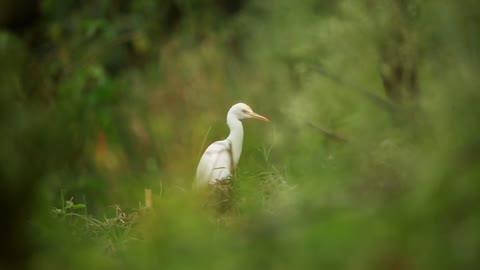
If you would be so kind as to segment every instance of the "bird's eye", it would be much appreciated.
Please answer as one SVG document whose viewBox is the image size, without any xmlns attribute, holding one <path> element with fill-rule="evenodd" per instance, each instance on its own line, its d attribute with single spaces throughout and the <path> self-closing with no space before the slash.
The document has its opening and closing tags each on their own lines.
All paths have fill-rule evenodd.
<svg viewBox="0 0 480 270">
<path fill-rule="evenodd" d="M 244 113 L 248 113 L 249 112 L 245 109 L 242 109 L 243 114 Z"/>
</svg>

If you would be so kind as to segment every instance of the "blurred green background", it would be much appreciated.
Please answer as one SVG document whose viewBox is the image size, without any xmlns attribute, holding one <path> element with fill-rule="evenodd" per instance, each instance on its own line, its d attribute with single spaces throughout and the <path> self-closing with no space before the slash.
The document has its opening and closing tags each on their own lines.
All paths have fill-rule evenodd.
<svg viewBox="0 0 480 270">
<path fill-rule="evenodd" d="M 40 0 L 4 0 L 0 2 L 0 201 L 2 240 L 0 269 L 477 269 L 480 262 L 480 88 L 480 1 L 418 0 L 258 1 L 244 0 L 135 0 Z M 245 139 L 229 211 L 220 213 L 210 210 L 191 189 L 197 163 L 207 144 L 227 136 L 226 111 L 236 102 L 247 102 L 255 111 L 272 119 L 269 125 L 251 120 L 244 121 Z M 153 208 L 145 209 L 144 192 L 146 188 L 153 191 Z"/>
</svg>

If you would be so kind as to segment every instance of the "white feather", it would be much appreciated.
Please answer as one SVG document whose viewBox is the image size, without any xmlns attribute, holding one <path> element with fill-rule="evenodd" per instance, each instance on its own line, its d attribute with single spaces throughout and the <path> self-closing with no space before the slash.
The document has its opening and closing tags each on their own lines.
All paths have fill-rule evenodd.
<svg viewBox="0 0 480 270">
<path fill-rule="evenodd" d="M 224 180 L 230 178 L 234 168 L 232 168 L 233 162 L 231 153 L 231 149 L 229 141 L 225 140 L 215 142 L 208 147 L 205 152 L 202 156 L 199 163 L 197 169 L 195 185 L 198 186 L 202 186 L 208 184 L 214 184 L 218 181 Z"/>
</svg>

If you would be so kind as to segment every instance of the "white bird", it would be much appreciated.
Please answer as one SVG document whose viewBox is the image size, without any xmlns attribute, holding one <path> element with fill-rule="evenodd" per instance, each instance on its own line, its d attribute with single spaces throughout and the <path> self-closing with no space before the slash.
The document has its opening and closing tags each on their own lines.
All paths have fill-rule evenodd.
<svg viewBox="0 0 480 270">
<path fill-rule="evenodd" d="M 208 184 L 214 184 L 223 180 L 230 179 L 239 161 L 242 152 L 243 134 L 243 126 L 240 120 L 249 118 L 253 118 L 269 122 L 269 120 L 265 117 L 253 112 L 249 106 L 243 103 L 237 103 L 231 107 L 227 114 L 227 125 L 229 126 L 230 132 L 229 136 L 224 140 L 214 142 L 208 147 L 202 156 L 198 165 L 194 185 L 196 187 L 201 187 L 208 186 Z"/>
</svg>

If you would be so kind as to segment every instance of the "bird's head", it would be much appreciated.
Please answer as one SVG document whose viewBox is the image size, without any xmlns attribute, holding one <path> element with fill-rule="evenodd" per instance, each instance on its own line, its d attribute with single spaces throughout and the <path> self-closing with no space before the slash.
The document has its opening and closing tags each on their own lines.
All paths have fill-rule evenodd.
<svg viewBox="0 0 480 270">
<path fill-rule="evenodd" d="M 235 116 L 236 118 L 240 120 L 244 119 L 253 118 L 261 120 L 269 123 L 269 119 L 254 112 L 253 111 L 247 104 L 242 103 L 238 103 L 234 105 L 233 105 L 227 114 Z"/>
</svg>

